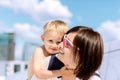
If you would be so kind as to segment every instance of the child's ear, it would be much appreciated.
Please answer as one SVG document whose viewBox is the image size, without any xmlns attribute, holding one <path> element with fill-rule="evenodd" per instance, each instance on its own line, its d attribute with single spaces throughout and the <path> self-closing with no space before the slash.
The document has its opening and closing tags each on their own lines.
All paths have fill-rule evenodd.
<svg viewBox="0 0 120 80">
<path fill-rule="evenodd" d="M 41 38 L 41 40 L 44 41 L 44 35 L 42 33 Z"/>
</svg>

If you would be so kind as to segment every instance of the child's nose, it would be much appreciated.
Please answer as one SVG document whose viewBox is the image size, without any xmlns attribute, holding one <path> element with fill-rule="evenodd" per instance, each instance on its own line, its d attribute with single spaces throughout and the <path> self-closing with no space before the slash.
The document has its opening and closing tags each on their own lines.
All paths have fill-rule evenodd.
<svg viewBox="0 0 120 80">
<path fill-rule="evenodd" d="M 53 46 L 54 47 L 58 47 L 58 44 L 54 43 Z"/>
</svg>

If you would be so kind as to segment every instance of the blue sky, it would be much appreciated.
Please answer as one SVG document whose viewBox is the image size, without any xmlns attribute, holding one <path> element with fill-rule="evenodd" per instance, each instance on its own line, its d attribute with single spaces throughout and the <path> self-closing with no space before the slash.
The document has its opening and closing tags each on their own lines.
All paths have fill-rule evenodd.
<svg viewBox="0 0 120 80">
<path fill-rule="evenodd" d="M 91 27 L 96 30 L 100 32 L 102 36 L 105 43 L 120 40 L 120 1 L 118 0 L 75 0 L 76 1 L 70 0 L 0 0 L 0 33 L 9 32 L 15 32 L 16 34 L 16 50 L 15 52 L 16 56 L 16 60 L 18 60 L 22 58 L 20 56 L 22 55 L 24 42 L 40 42 L 40 36 L 42 33 L 44 24 L 48 21 L 51 20 L 55 19 L 59 19 L 64 21 L 68 24 L 70 28 L 79 25 L 83 25 Z"/>
</svg>

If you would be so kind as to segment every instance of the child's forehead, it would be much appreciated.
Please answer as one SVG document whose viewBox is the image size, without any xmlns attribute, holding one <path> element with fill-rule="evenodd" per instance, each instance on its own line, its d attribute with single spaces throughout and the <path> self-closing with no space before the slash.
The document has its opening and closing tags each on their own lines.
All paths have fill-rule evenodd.
<svg viewBox="0 0 120 80">
<path fill-rule="evenodd" d="M 47 39 L 57 40 L 61 40 L 62 39 L 64 34 L 61 34 L 57 32 L 50 32 L 48 33 L 47 33 L 43 36 Z"/>
<path fill-rule="evenodd" d="M 55 30 L 50 30 L 44 33 L 47 35 L 51 35 L 49 34 L 58 35 L 64 35 L 65 33 Z"/>
</svg>

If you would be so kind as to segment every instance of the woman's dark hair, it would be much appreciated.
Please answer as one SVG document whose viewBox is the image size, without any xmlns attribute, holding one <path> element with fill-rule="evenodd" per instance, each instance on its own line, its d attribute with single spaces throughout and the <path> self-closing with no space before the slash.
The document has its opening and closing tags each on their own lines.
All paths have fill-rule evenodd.
<svg viewBox="0 0 120 80">
<path fill-rule="evenodd" d="M 72 33 L 76 32 L 74 33 L 78 33 L 77 34 L 74 39 L 73 42 L 74 47 L 73 48 L 73 52 L 74 60 L 77 66 L 75 70 L 75 74 L 76 74 L 78 78 L 85 80 L 87 80 L 94 74 L 97 69 L 99 69 L 100 66 L 102 61 L 103 55 L 104 46 L 103 45 L 103 41 L 99 33 L 95 31 L 91 28 L 83 26 L 77 26 L 75 27 L 74 27 L 67 32 L 66 34 Z"/>
</svg>

